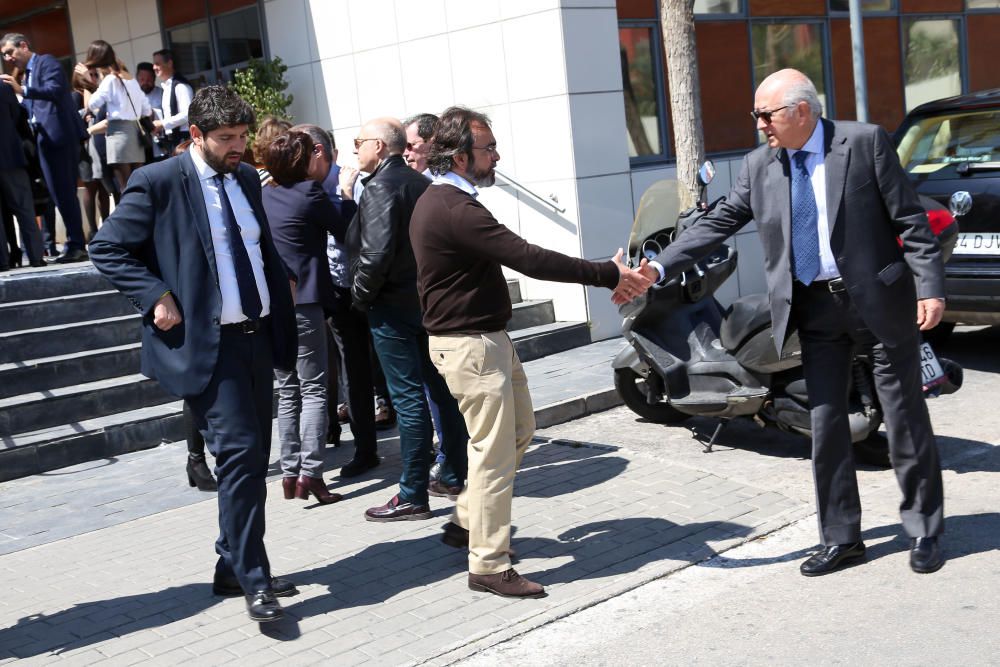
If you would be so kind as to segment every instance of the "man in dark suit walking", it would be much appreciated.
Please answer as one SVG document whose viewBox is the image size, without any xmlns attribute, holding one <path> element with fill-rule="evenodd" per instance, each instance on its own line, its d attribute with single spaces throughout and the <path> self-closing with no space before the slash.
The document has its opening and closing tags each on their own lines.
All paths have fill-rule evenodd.
<svg viewBox="0 0 1000 667">
<path fill-rule="evenodd" d="M 24 86 L 19 85 L 10 75 L 0 75 L 0 79 L 10 85 L 16 93 L 22 96 L 37 140 L 40 162 L 46 184 L 54 199 L 65 224 L 67 239 L 63 252 L 55 261 L 59 263 L 79 262 L 87 259 L 80 206 L 77 197 L 78 164 L 81 140 L 87 136 L 82 120 L 73 103 L 69 83 L 60 63 L 51 55 L 33 53 L 25 36 L 17 33 L 9 33 L 0 38 L 0 50 L 5 61 L 14 64 L 25 72 Z"/>
<path fill-rule="evenodd" d="M 36 221 L 31 185 L 26 168 L 27 162 L 18 129 L 19 123 L 23 123 L 23 111 L 11 87 L 0 81 L 0 202 L 17 218 L 23 243 L 31 266 L 44 266 L 42 259 L 42 240 Z M 0 268 L 8 267 L 10 263 L 3 229 L 0 225 Z"/>
<path fill-rule="evenodd" d="M 901 519 L 911 542 L 910 566 L 917 572 L 934 572 L 945 563 L 937 538 L 944 528 L 941 470 L 921 384 L 918 330 L 932 329 L 944 311 L 944 272 L 940 251 L 925 214 L 884 130 L 874 125 L 821 119 L 822 106 L 812 82 L 797 70 L 783 70 L 769 76 L 757 90 L 752 115 L 768 142 L 746 156 L 730 196 L 667 248 L 645 270 L 655 280 L 671 277 L 690 267 L 751 220 L 755 220 L 763 248 L 775 343 L 779 352 L 791 327 L 798 330 L 811 409 L 814 471 L 822 549 L 800 566 L 805 576 L 824 575 L 865 556 L 860 530 L 861 509 L 852 454 L 847 402 L 852 353 L 856 346 L 873 349 L 875 380 L 896 475 L 902 491 Z"/>
<path fill-rule="evenodd" d="M 284 614 L 275 597 L 296 594 L 293 583 L 272 577 L 263 541 L 265 485 L 271 440 L 273 369 L 293 370 L 296 356 L 296 328 L 288 275 L 275 249 L 262 204 L 259 180 L 255 170 L 241 161 L 254 115 L 249 105 L 223 85 L 200 89 L 190 108 L 192 147 L 186 154 L 135 171 L 117 207 L 90 245 L 94 266 L 143 313 L 142 372 L 188 402 L 194 418 L 216 460 L 220 531 L 213 591 L 219 595 L 245 595 L 251 620 L 274 621 Z"/>
</svg>

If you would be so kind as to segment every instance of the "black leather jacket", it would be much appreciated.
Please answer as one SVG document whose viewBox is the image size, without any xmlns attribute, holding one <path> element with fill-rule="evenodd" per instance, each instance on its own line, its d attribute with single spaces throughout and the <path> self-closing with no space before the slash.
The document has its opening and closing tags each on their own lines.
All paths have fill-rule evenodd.
<svg viewBox="0 0 1000 667">
<path fill-rule="evenodd" d="M 365 311 L 375 303 L 420 308 L 416 285 L 417 269 L 409 237 L 410 218 L 417 200 L 431 182 L 426 177 L 407 166 L 402 156 L 390 156 L 381 163 L 374 173 L 363 181 L 365 188 L 360 199 L 358 211 L 349 227 L 346 240 L 350 261 L 352 299 L 355 307 Z"/>
</svg>

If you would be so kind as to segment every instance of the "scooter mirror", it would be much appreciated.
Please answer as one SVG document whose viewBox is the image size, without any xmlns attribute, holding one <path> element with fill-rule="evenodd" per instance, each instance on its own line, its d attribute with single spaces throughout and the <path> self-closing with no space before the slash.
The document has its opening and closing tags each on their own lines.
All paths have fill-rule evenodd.
<svg viewBox="0 0 1000 667">
<path fill-rule="evenodd" d="M 706 160 L 699 169 L 698 174 L 698 178 L 700 185 L 707 186 L 714 178 L 716 171 L 714 164 L 711 160 Z"/>
<path fill-rule="evenodd" d="M 972 209 L 972 197 L 968 191 L 955 191 L 950 198 L 949 203 L 949 209 L 952 215 L 957 218 L 966 214 Z"/>
</svg>

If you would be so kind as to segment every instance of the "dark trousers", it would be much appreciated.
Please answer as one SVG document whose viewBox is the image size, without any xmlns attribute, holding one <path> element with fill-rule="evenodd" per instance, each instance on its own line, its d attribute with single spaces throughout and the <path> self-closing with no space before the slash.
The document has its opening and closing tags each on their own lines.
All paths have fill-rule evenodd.
<svg viewBox="0 0 1000 667">
<path fill-rule="evenodd" d="M 46 185 L 59 210 L 65 224 L 67 235 L 65 250 L 84 249 L 85 245 L 81 211 L 77 197 L 77 188 L 79 153 L 79 146 L 73 143 L 68 146 L 54 146 L 39 139 L 38 143 L 40 164 Z"/>
<path fill-rule="evenodd" d="M 910 537 L 937 536 L 944 528 L 942 479 L 936 444 L 922 390 L 919 355 L 919 338 L 915 324 L 912 338 L 894 347 L 878 341 L 866 327 L 846 292 L 831 293 L 821 284 L 807 287 L 795 282 L 792 307 L 802 346 L 802 356 L 810 405 L 813 442 L 813 466 L 821 540 L 825 545 L 846 544 L 860 540 L 861 512 L 848 418 L 848 396 L 851 378 L 851 361 L 856 350 L 870 348 L 873 356 L 875 388 L 882 408 L 893 466 L 903 497 L 900 509 L 903 528 Z"/>
<path fill-rule="evenodd" d="M 220 557 L 215 570 L 222 576 L 235 575 L 246 592 L 270 589 L 270 568 L 264 545 L 266 482 L 271 440 L 273 373 L 271 336 L 266 325 L 255 334 L 245 334 L 223 325 L 216 368 L 205 392 L 188 399 L 192 415 L 215 459 L 218 494 L 220 534 L 215 548 Z"/>
<path fill-rule="evenodd" d="M 195 458 L 204 458 L 205 452 L 205 441 L 203 435 L 197 426 L 188 401 L 184 401 L 183 410 L 184 429 L 187 448 L 190 457 Z"/>
<path fill-rule="evenodd" d="M 356 450 L 355 456 L 368 457 L 377 455 L 377 440 L 374 418 L 373 380 L 369 358 L 370 334 L 367 316 L 351 307 L 350 291 L 337 289 L 338 299 L 336 311 L 327 319 L 331 339 L 328 374 L 328 403 L 329 429 L 338 428 L 337 406 L 340 401 L 338 385 L 341 368 L 346 372 L 347 403 Z"/>
<path fill-rule="evenodd" d="M 375 347 L 385 375 L 389 393 L 397 414 L 403 469 L 400 481 L 400 497 L 402 501 L 425 505 L 428 500 L 429 469 L 432 463 L 432 428 L 429 408 L 424 392 L 424 384 L 441 412 L 442 447 L 447 460 L 442 468 L 441 482 L 450 486 L 464 485 L 468 466 L 467 446 L 468 435 L 463 417 L 444 380 L 430 361 L 427 335 L 422 326 L 420 310 L 381 304 L 371 307 L 368 316 Z"/>
<path fill-rule="evenodd" d="M 24 167 L 12 169 L 0 169 L 0 197 L 3 201 L 4 208 L 16 217 L 21 234 L 22 242 L 30 262 L 36 263 L 42 261 L 42 238 L 35 219 L 35 213 L 29 177 Z M 14 247 L 16 237 L 7 241 Z M 0 265 L 8 263 L 0 261 Z"/>
</svg>

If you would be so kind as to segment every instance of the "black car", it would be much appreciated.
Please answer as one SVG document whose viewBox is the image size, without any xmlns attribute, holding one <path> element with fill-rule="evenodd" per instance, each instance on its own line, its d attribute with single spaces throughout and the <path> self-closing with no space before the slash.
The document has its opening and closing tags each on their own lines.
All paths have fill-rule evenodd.
<svg viewBox="0 0 1000 667">
<path fill-rule="evenodd" d="M 1000 88 L 939 100 L 921 105 L 909 113 L 894 136 L 900 160 L 919 193 L 947 207 L 952 200 L 971 199 L 971 208 L 958 218 L 959 233 L 951 256 L 946 264 L 947 302 L 944 320 L 934 332 L 939 341 L 947 337 L 956 323 L 1000 325 Z"/>
</svg>

